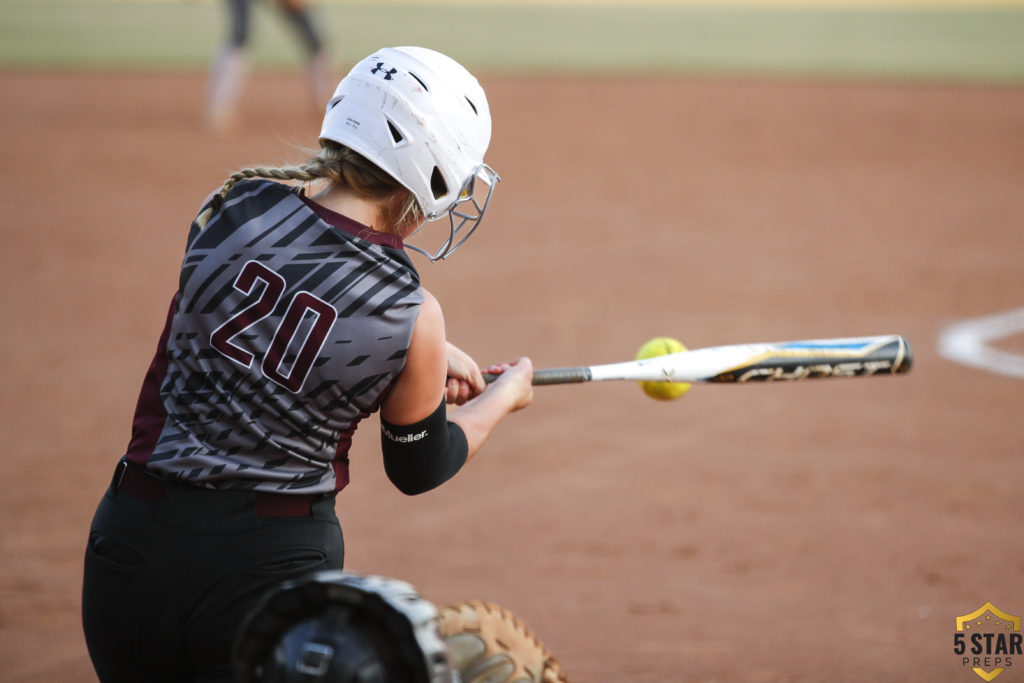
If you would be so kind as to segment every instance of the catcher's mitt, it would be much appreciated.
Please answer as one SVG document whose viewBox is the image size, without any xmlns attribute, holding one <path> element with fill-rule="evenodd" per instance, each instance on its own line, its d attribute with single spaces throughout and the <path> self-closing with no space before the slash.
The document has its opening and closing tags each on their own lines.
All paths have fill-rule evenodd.
<svg viewBox="0 0 1024 683">
<path fill-rule="evenodd" d="M 439 610 L 441 633 L 446 642 L 453 667 L 459 672 L 462 683 L 568 683 L 568 678 L 558 662 L 529 629 L 508 611 L 494 604 L 478 601 L 467 601 L 445 607 Z"/>
</svg>

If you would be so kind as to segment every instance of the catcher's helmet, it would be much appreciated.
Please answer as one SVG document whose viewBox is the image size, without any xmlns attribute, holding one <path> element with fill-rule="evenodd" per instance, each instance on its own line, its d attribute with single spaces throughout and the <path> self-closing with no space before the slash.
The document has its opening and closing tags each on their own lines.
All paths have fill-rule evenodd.
<svg viewBox="0 0 1024 683">
<path fill-rule="evenodd" d="M 477 227 L 487 207 L 498 176 L 483 160 L 491 137 L 491 120 L 487 99 L 477 80 L 462 65 L 440 53 L 421 47 L 383 48 L 355 65 L 339 85 L 328 104 L 319 139 L 344 145 L 368 159 L 406 187 L 415 197 L 427 222 L 448 216 L 451 230 L 444 244 L 433 253 L 408 245 L 433 260 L 445 258 L 463 244 Z M 482 200 L 474 195 L 479 189 Z"/>
<path fill-rule="evenodd" d="M 323 571 L 300 580 L 285 582 L 267 594 L 245 620 L 236 638 L 234 650 L 234 674 L 236 683 L 453 683 L 457 680 L 450 664 L 445 644 L 440 635 L 436 608 L 418 595 L 411 585 L 397 580 L 338 571 Z"/>
</svg>

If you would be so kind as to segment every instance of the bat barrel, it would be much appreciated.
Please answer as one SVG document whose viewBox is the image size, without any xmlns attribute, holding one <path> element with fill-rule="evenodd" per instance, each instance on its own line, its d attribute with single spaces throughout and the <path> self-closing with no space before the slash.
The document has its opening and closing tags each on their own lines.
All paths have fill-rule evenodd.
<svg viewBox="0 0 1024 683">
<path fill-rule="evenodd" d="M 890 336 L 792 342 L 782 342 L 765 345 L 750 345 L 762 347 L 762 353 L 756 354 L 751 362 L 742 362 L 733 367 L 706 377 L 702 381 L 717 383 L 741 383 L 828 378 L 903 374 L 909 372 L 913 363 L 913 353 L 908 340 L 902 336 Z"/>
</svg>

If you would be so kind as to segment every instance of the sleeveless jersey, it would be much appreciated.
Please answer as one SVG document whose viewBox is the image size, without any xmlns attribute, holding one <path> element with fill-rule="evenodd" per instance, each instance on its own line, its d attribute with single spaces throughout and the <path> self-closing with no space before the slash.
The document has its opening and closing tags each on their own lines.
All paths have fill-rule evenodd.
<svg viewBox="0 0 1024 683">
<path fill-rule="evenodd" d="M 179 285 L 157 353 L 140 393 L 127 458 L 162 476 L 204 487 L 307 493 L 338 491 L 348 482 L 348 448 L 359 420 L 377 409 L 387 388 L 404 366 L 412 331 L 423 297 L 418 274 L 396 237 L 379 233 L 306 200 L 297 189 L 264 179 L 236 182 L 204 230 L 192 225 L 180 275 Z"/>
</svg>

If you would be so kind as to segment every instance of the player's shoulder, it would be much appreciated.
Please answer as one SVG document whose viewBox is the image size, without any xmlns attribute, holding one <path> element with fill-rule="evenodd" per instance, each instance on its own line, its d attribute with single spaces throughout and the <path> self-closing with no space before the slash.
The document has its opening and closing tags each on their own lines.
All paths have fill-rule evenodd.
<svg viewBox="0 0 1024 683">
<path fill-rule="evenodd" d="M 227 198 L 249 195 L 254 195 L 264 196 L 270 198 L 280 198 L 289 195 L 295 195 L 295 188 L 291 186 L 271 179 L 263 178 L 246 178 L 235 183 L 227 194 Z"/>
<path fill-rule="evenodd" d="M 224 201 L 234 200 L 245 196 L 263 196 L 272 200 L 279 200 L 285 196 L 294 192 L 294 188 L 269 179 L 259 178 L 247 178 L 234 183 L 224 195 Z M 201 212 L 210 206 L 216 197 L 222 192 L 222 188 L 217 188 L 208 194 L 203 200 L 197 213 Z"/>
<path fill-rule="evenodd" d="M 443 313 L 439 302 L 433 294 L 421 286 L 419 289 L 422 299 L 420 313 L 421 319 L 425 317 L 432 322 L 439 322 L 443 327 Z"/>
</svg>

